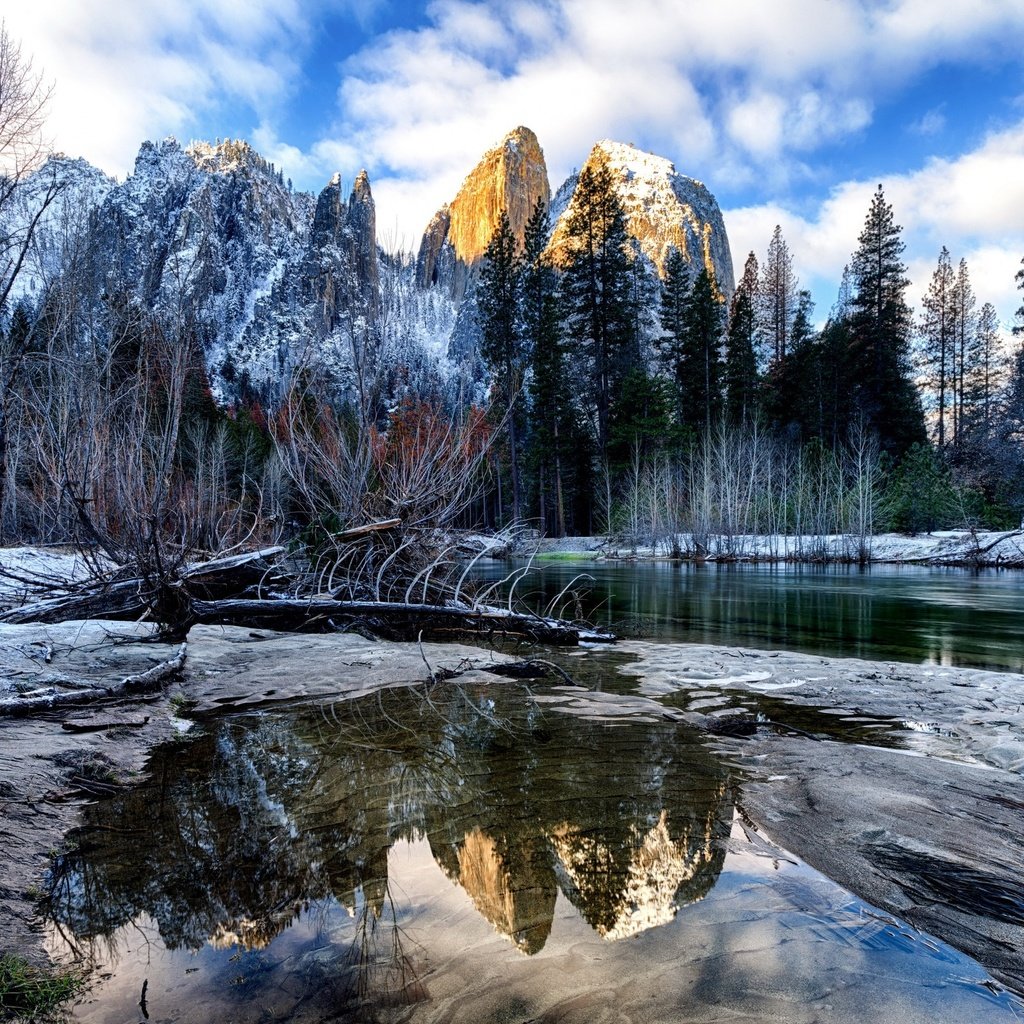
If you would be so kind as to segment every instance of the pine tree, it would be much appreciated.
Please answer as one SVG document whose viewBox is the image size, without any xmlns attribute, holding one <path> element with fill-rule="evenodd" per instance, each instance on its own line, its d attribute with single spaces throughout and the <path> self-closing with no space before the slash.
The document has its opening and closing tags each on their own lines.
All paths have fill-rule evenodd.
<svg viewBox="0 0 1024 1024">
<path fill-rule="evenodd" d="M 902 229 L 894 223 L 892 209 L 880 185 L 873 199 L 850 266 L 855 295 L 851 298 L 849 369 L 854 402 L 853 413 L 861 417 L 865 427 L 877 434 L 882 450 L 898 457 L 914 443 L 925 441 L 924 420 L 919 398 L 911 379 L 909 360 L 911 313 L 905 299 L 907 282 L 902 256 L 905 247 L 900 235 Z"/>
<path fill-rule="evenodd" d="M 733 425 L 742 425 L 753 419 L 758 388 L 757 360 L 756 355 L 758 284 L 758 263 L 752 251 L 747 258 L 743 275 L 738 285 L 730 307 L 727 332 L 724 378 L 726 420 Z"/>
<path fill-rule="evenodd" d="M 663 334 L 656 343 L 671 378 L 674 382 L 677 402 L 677 422 L 682 423 L 686 417 L 683 402 L 684 387 L 682 370 L 691 288 L 689 265 L 679 250 L 673 247 L 666 261 L 660 308 L 660 322 Z"/>
<path fill-rule="evenodd" d="M 954 285 L 952 299 L 954 318 L 954 361 L 955 369 L 953 417 L 954 429 L 954 444 L 958 443 L 965 421 L 966 381 L 972 369 L 969 364 L 973 350 L 972 343 L 975 339 L 977 317 L 975 313 L 976 300 L 970 280 L 966 259 L 961 258 Z"/>
<path fill-rule="evenodd" d="M 995 308 L 991 303 L 985 303 L 980 310 L 975 330 L 972 357 L 969 361 L 969 367 L 966 381 L 967 405 L 967 421 L 979 420 L 985 425 L 986 433 L 990 429 L 994 413 L 994 402 L 1003 374 L 1003 361 L 1000 356 L 998 320 Z"/>
<path fill-rule="evenodd" d="M 790 342 L 786 355 L 772 363 L 766 376 L 764 401 L 770 420 L 795 437 L 821 436 L 819 427 L 820 411 L 817 400 L 819 353 L 815 340 L 812 320 L 814 304 L 809 291 L 800 290 L 790 335 Z"/>
<path fill-rule="evenodd" d="M 814 377 L 811 384 L 812 399 L 817 398 L 816 407 L 811 432 L 833 447 L 839 446 L 857 426 L 852 420 L 851 389 L 848 360 L 851 344 L 850 317 L 841 313 L 845 307 L 841 300 L 821 332 L 818 343 Z"/>
<path fill-rule="evenodd" d="M 924 358 L 929 372 L 928 379 L 937 396 L 936 438 L 940 452 L 946 449 L 947 410 L 956 408 L 956 338 L 957 330 L 954 274 L 948 249 L 943 245 L 927 293 L 923 299 L 923 314 L 919 325 L 924 344 Z"/>
<path fill-rule="evenodd" d="M 567 255 L 562 286 L 568 335 L 580 340 L 589 361 L 591 392 L 597 426 L 597 441 L 602 453 L 607 446 L 612 402 L 629 367 L 635 340 L 633 336 L 634 318 L 630 300 L 632 282 L 631 265 L 624 215 L 606 159 L 601 158 L 583 169 L 573 195 L 572 207 L 566 223 Z"/>
<path fill-rule="evenodd" d="M 513 498 L 513 519 L 519 520 L 522 513 L 519 440 L 517 400 L 523 383 L 526 359 L 519 314 L 522 268 L 517 241 L 506 212 L 502 211 L 497 225 L 485 253 L 476 295 L 481 335 L 480 352 L 491 374 L 498 404 L 504 410 L 509 434 L 509 453 Z"/>
<path fill-rule="evenodd" d="M 722 323 L 722 307 L 717 297 L 714 281 L 705 266 L 697 276 L 690 294 L 685 320 L 682 352 L 680 363 L 680 381 L 682 392 L 683 425 L 691 427 L 698 431 L 708 431 L 722 411 L 722 395 L 721 391 L 722 369 L 720 350 Z"/>
<path fill-rule="evenodd" d="M 559 317 L 556 274 L 545 252 L 550 230 L 548 210 L 542 198 L 538 199 L 525 229 L 522 301 L 524 331 L 531 358 L 530 393 L 531 460 L 537 479 L 538 504 L 541 532 L 564 536 L 566 527 L 566 469 L 571 462 L 569 445 L 572 435 L 572 392 L 565 365 L 564 348 Z"/>
<path fill-rule="evenodd" d="M 595 426 L 597 454 L 604 467 L 604 488 L 603 503 L 606 516 L 611 513 L 612 487 L 608 456 L 613 405 L 620 393 L 623 380 L 637 360 L 636 316 L 631 304 L 634 281 L 624 215 L 606 159 L 600 157 L 581 171 L 566 224 L 566 255 L 562 285 L 566 335 L 577 340 L 587 363 L 586 400 Z"/>
<path fill-rule="evenodd" d="M 778 361 L 785 357 L 789 341 L 793 319 L 796 310 L 797 280 L 794 275 L 791 255 L 782 235 L 780 226 L 776 225 L 768 249 L 762 272 L 760 287 L 762 332 L 768 344 L 771 360 Z"/>
</svg>

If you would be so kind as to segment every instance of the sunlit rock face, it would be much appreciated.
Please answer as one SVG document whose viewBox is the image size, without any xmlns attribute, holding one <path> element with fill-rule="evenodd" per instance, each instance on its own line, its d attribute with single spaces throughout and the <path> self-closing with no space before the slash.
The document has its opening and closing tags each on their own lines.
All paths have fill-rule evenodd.
<svg viewBox="0 0 1024 1024">
<path fill-rule="evenodd" d="M 734 292 L 734 275 L 729 244 L 721 211 L 713 195 L 701 182 L 679 173 L 668 159 L 645 152 L 627 144 L 604 140 L 594 146 L 583 168 L 593 171 L 601 160 L 606 163 L 616 184 L 616 190 L 625 213 L 627 232 L 637 243 L 660 277 L 664 277 L 666 261 L 671 248 L 679 250 L 689 262 L 693 275 L 703 266 L 711 272 L 721 294 L 728 300 Z M 578 173 L 571 176 L 559 189 L 552 203 L 551 213 L 554 226 L 549 251 L 557 264 L 565 261 L 567 246 L 567 221 L 572 211 L 574 194 L 579 178 Z"/>
<path fill-rule="evenodd" d="M 631 824 L 627 843 L 606 842 L 604 838 L 567 821 L 554 830 L 549 838 L 558 857 L 561 888 L 596 932 L 609 942 L 628 937 L 672 921 L 680 907 L 698 901 L 711 889 L 721 870 L 728 827 L 724 803 L 710 811 L 706 820 L 690 819 L 680 828 L 674 828 L 665 809 L 654 825 L 646 830 Z"/>
<path fill-rule="evenodd" d="M 511 844 L 506 837 L 493 837 L 476 827 L 466 835 L 457 853 L 458 872 L 456 879 L 469 895 L 477 909 L 500 933 L 510 938 L 523 953 L 533 954 L 542 949 L 550 933 L 557 894 L 555 878 L 545 850 L 536 848 L 536 843 Z"/>
<path fill-rule="evenodd" d="M 536 136 L 530 129 L 521 126 L 508 133 L 499 145 L 488 151 L 466 178 L 454 200 L 435 215 L 424 233 L 417 260 L 417 280 L 422 287 L 436 286 L 445 287 L 456 301 L 461 300 L 496 228 L 502 211 L 506 212 L 512 229 L 520 240 L 538 198 L 549 201 L 550 189 L 544 155 Z"/>
</svg>

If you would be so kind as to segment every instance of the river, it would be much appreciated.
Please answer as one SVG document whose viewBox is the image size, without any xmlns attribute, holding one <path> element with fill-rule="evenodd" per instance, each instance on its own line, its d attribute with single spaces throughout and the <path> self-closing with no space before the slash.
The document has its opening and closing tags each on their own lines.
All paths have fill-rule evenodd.
<svg viewBox="0 0 1024 1024">
<path fill-rule="evenodd" d="M 103 1024 L 135 1019 L 192 1021 L 565 1022 L 635 1021 L 944 1022 L 1019 1020 L 1024 1004 L 965 954 L 848 891 L 772 841 L 750 820 L 744 792 L 751 772 L 705 733 L 670 715 L 678 701 L 640 698 L 636 680 L 615 671 L 624 656 L 609 652 L 566 659 L 582 689 L 554 679 L 399 688 L 354 699 L 205 715 L 179 740 L 156 751 L 144 780 L 88 808 L 49 876 L 46 922 L 49 946 L 56 955 L 83 954 L 96 969 L 91 990 L 73 1011 L 77 1020 Z M 596 564 L 557 561 L 522 584 L 523 598 L 543 607 L 582 573 L 581 609 L 597 622 L 666 641 L 702 642 L 876 659 L 1020 670 L 1024 577 L 1004 573 Z M 857 714 L 858 729 L 821 733 L 847 749 L 866 744 L 903 762 L 922 749 L 900 719 L 874 721 Z M 481 570 L 481 579 L 499 580 L 509 567 L 498 562 Z"/>
<path fill-rule="evenodd" d="M 945 569 L 910 566 L 832 566 L 570 561 L 541 559 L 515 590 L 531 608 L 544 608 L 566 588 L 580 594 L 579 610 L 591 621 L 625 634 L 678 642 L 745 646 L 757 649 L 802 651 L 822 655 L 1024 672 L 1024 573 L 1018 571 Z M 509 563 L 492 561 L 478 569 L 479 578 L 492 582 L 509 574 Z M 571 615 L 578 608 L 568 596 L 557 604 Z"/>
</svg>

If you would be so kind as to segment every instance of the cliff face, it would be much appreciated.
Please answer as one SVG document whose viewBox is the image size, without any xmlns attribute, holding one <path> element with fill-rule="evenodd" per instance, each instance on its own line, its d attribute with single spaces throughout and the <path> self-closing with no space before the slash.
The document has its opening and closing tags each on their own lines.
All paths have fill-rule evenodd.
<svg viewBox="0 0 1024 1024">
<path fill-rule="evenodd" d="M 506 211 L 512 229 L 521 241 L 528 220 L 538 198 L 549 201 L 550 191 L 544 155 L 536 136 L 530 129 L 520 126 L 508 134 L 499 145 L 487 152 L 465 180 L 454 200 L 435 215 L 424 233 L 417 262 L 417 281 L 423 287 L 444 286 L 457 302 L 464 296 L 496 227 L 502 210 Z"/>
<path fill-rule="evenodd" d="M 377 255 L 375 227 L 375 208 L 367 173 L 362 171 L 357 176 L 347 205 L 342 198 L 340 176 L 336 175 L 322 191 L 317 199 L 309 245 L 300 271 L 303 295 L 310 303 L 310 314 L 317 338 L 327 337 L 347 318 L 352 321 L 359 317 L 363 325 L 372 322 L 380 301 L 379 262 Z"/>
<path fill-rule="evenodd" d="M 245 142 L 196 143 L 185 149 L 172 139 L 142 145 L 132 173 L 119 185 L 82 161 L 55 159 L 39 174 L 39 185 L 25 189 L 25 203 L 9 213 L 9 218 L 28 218 L 44 186 L 54 173 L 67 186 L 60 202 L 50 207 L 37 235 L 38 254 L 13 297 L 35 303 L 46 282 L 75 266 L 74 284 L 84 305 L 92 310 L 98 339 L 112 331 L 110 310 L 136 307 L 171 319 L 185 308 L 202 343 L 212 386 L 217 396 L 228 402 L 244 387 L 271 394 L 309 348 L 322 365 L 341 379 L 352 359 L 353 339 L 365 338 L 375 323 L 381 302 L 380 261 L 377 245 L 374 201 L 366 172 L 358 174 L 347 200 L 338 175 L 316 197 L 291 190 L 280 173 Z M 72 245 L 87 258 L 73 260 Z"/>
<path fill-rule="evenodd" d="M 592 169 L 598 161 L 605 161 L 616 183 L 616 190 L 625 213 L 627 230 L 660 277 L 664 276 L 667 257 L 672 247 L 678 249 L 695 269 L 704 266 L 711 272 L 721 293 L 728 302 L 734 292 L 734 276 L 730 250 L 721 212 L 714 197 L 702 183 L 679 173 L 669 160 L 644 152 L 629 145 L 605 140 L 595 145 L 584 167 Z M 549 251 L 557 263 L 562 261 L 566 243 L 566 223 L 571 210 L 578 175 L 573 175 L 562 185 L 552 204 L 553 231 Z"/>
</svg>

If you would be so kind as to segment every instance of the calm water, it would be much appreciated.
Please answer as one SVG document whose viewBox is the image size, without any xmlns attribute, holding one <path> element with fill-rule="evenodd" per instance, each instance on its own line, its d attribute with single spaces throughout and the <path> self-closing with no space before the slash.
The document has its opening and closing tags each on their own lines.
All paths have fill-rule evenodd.
<svg viewBox="0 0 1024 1024">
<path fill-rule="evenodd" d="M 612 671 L 619 654 L 575 660 L 573 675 L 592 689 L 497 679 L 492 685 L 446 683 L 426 691 L 392 690 L 346 703 L 210 718 L 157 754 L 143 784 L 85 809 L 83 825 L 52 871 L 46 928 L 54 953 L 83 957 L 96 968 L 92 987 L 73 1015 L 92 1024 L 292 1021 L 531 1022 L 786 1021 L 796 1024 L 863 1021 L 998 1022 L 1024 1018 L 1024 1004 L 994 984 L 977 962 L 862 901 L 772 844 L 745 823 L 742 776 L 710 748 L 709 739 L 636 702 L 636 683 Z M 523 592 L 536 607 L 549 603 L 580 571 L 590 574 L 578 610 L 619 630 L 673 639 L 866 657 L 1022 669 L 1024 576 L 923 571 L 549 563 Z M 779 700 L 767 717 L 838 740 L 921 750 L 902 722 L 841 717 Z M 481 572 L 498 579 L 509 567 L 495 563 Z"/>
<path fill-rule="evenodd" d="M 518 585 L 517 591 L 532 607 L 544 607 L 570 584 L 581 593 L 581 610 L 590 620 L 625 633 L 678 641 L 804 651 L 824 655 L 1024 671 L 1024 573 L 994 570 L 978 572 L 917 567 L 851 567 L 715 565 L 541 561 L 538 572 Z M 509 573 L 509 564 L 494 562 L 479 570 L 483 578 L 495 580 Z M 569 616 L 577 610 L 572 599 L 559 604 Z"/>
<path fill-rule="evenodd" d="M 601 693 L 540 683 L 444 684 L 425 693 L 398 689 L 336 706 L 227 717 L 195 727 L 195 735 L 157 752 L 146 784 L 92 807 L 52 873 L 48 928 L 52 949 L 86 956 L 97 969 L 95 984 L 74 1015 L 85 1022 L 378 1021 L 723 1021 L 1011 1021 L 1024 1005 L 992 984 L 976 962 L 857 899 L 744 825 L 741 778 L 706 746 L 706 737 L 647 712 L 629 714 L 610 674 Z"/>
</svg>

